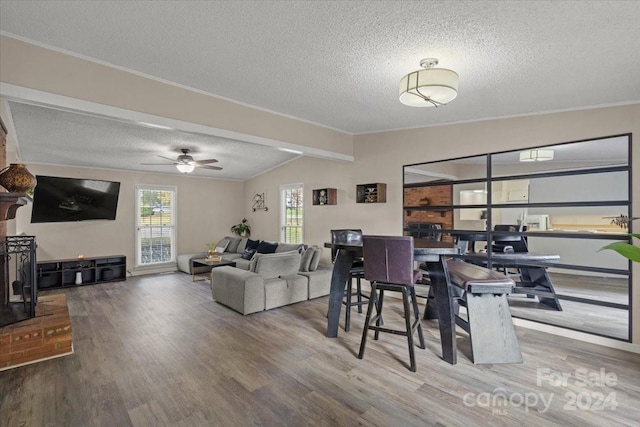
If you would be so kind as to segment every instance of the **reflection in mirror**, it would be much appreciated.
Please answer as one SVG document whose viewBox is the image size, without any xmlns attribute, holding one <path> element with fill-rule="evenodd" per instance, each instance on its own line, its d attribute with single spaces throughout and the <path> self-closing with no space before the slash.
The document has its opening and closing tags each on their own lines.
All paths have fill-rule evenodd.
<svg viewBox="0 0 640 427">
<path fill-rule="evenodd" d="M 476 239 L 464 246 L 468 253 L 487 253 L 494 260 L 512 251 L 524 251 L 524 258 L 539 254 L 556 258 L 534 269 L 521 265 L 502 267 L 499 263 L 492 266 L 511 276 L 518 284 L 514 293 L 508 297 L 512 316 L 629 341 L 629 261 L 611 251 L 598 251 L 602 246 L 615 241 L 628 240 L 625 218 L 631 216 L 630 162 L 630 135 L 612 137 L 415 165 L 404 167 L 404 233 L 415 237 L 457 241 L 462 237 Z M 558 305 L 548 304 L 549 296 L 558 298 Z M 490 176 L 486 176 L 489 155 L 491 160 Z M 445 230 L 437 234 L 427 231 L 433 228 Z M 472 256 L 462 258 L 470 262 Z M 492 237 L 492 246 L 486 243 Z M 491 192 L 487 192 L 489 181 Z"/>
</svg>

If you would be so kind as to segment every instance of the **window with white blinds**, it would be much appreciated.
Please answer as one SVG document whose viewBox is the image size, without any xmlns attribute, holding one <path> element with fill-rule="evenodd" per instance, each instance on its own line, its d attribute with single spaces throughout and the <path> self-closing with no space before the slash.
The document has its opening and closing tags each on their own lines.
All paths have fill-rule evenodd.
<svg viewBox="0 0 640 427">
<path fill-rule="evenodd" d="M 290 184 L 280 186 L 280 201 L 281 223 L 281 236 L 280 240 L 285 243 L 303 243 L 303 221 L 304 217 L 303 200 L 303 184 Z"/>
<path fill-rule="evenodd" d="M 175 223 L 176 201 L 176 187 L 163 187 L 138 185 L 136 189 L 136 265 L 141 266 L 175 262 L 175 246 L 176 238 Z"/>
</svg>

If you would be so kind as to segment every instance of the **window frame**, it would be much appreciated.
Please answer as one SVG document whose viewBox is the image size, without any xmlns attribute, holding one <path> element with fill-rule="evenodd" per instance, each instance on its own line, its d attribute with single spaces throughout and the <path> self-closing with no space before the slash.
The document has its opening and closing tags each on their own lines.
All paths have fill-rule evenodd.
<svg viewBox="0 0 640 427">
<path fill-rule="evenodd" d="M 135 184 L 135 221 L 134 225 L 135 229 L 135 268 L 151 268 L 177 263 L 177 212 L 178 190 L 177 186 L 145 184 Z M 168 226 L 171 230 L 170 234 L 171 252 L 170 260 L 148 263 L 142 263 L 142 246 L 140 240 L 140 231 L 144 225 L 140 224 L 140 192 L 145 190 L 156 191 L 166 191 L 171 192 L 171 207 L 172 209 L 171 222 Z"/>
<path fill-rule="evenodd" d="M 279 198 L 280 212 L 279 216 L 280 220 L 280 241 L 284 243 L 302 244 L 305 240 L 304 213 L 304 183 L 292 183 L 290 184 L 284 184 L 279 186 Z M 301 200 L 298 206 L 302 211 L 300 227 L 300 242 L 289 242 L 286 238 L 287 234 L 286 232 L 287 228 L 295 226 L 289 226 L 286 224 L 287 214 L 287 199 L 285 192 L 292 190 L 299 190 L 300 192 Z"/>
</svg>

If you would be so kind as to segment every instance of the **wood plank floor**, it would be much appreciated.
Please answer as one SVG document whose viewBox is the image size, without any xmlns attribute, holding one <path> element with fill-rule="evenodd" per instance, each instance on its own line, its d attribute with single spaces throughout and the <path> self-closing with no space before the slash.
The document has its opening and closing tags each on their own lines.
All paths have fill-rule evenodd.
<svg viewBox="0 0 640 427">
<path fill-rule="evenodd" d="M 625 340 L 629 340 L 629 310 L 560 299 L 563 311 L 557 311 L 539 304 L 534 300 L 529 299 L 523 294 L 511 294 L 509 298 L 510 309 L 513 316 L 525 319 L 537 321 L 577 330 Z M 629 305 L 628 279 L 612 278 L 573 274 L 549 273 L 557 294 L 590 299 L 595 301 L 608 302 Z"/>
<path fill-rule="evenodd" d="M 341 329 L 337 339 L 325 338 L 327 297 L 243 317 L 212 300 L 208 281 L 193 283 L 187 274 L 175 273 L 134 278 L 121 282 L 65 290 L 73 326 L 75 354 L 0 373 L 0 425 L 5 426 L 300 426 L 312 425 L 331 426 L 369 425 L 374 426 L 576 425 L 585 426 L 638 425 L 640 401 L 640 355 L 517 328 L 524 364 L 475 366 L 469 361 L 469 341 L 465 333 L 459 332 L 459 363 L 453 367 L 441 360 L 437 324 L 423 320 L 427 350 L 416 349 L 418 370 L 415 374 L 407 370 L 408 352 L 403 337 L 384 334 L 379 341 L 369 340 L 364 360 L 356 359 L 364 315 L 353 314 L 350 334 Z M 389 298 L 384 321 L 391 322 L 400 305 Z M 582 374 L 590 375 L 591 385 L 579 379 Z M 568 375 L 565 386 L 555 381 Z M 598 382 L 600 372 L 609 376 Z"/>
</svg>

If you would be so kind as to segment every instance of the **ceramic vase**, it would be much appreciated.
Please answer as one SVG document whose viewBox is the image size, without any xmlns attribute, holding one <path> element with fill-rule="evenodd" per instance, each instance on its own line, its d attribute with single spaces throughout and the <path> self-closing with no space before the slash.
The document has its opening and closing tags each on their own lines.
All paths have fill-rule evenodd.
<svg viewBox="0 0 640 427">
<path fill-rule="evenodd" d="M 6 189 L 11 193 L 23 193 L 34 188 L 37 182 L 35 177 L 30 173 L 24 164 L 11 163 L 9 167 L 4 169 L 0 174 L 0 185 Z"/>
</svg>

